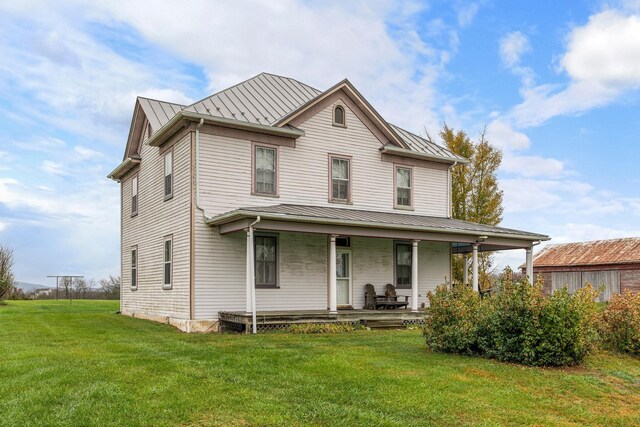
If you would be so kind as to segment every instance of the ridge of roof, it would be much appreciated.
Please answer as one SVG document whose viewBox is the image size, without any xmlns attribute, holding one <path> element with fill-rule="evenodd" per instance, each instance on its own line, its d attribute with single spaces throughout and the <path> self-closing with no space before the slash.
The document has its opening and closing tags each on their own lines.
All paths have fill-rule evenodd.
<svg viewBox="0 0 640 427">
<path fill-rule="evenodd" d="M 620 264 L 640 262 L 640 237 L 627 237 L 624 238 L 597 240 L 578 242 L 557 243 L 548 245 L 534 257 L 534 265 L 541 266 L 591 265 L 606 264 Z"/>
</svg>

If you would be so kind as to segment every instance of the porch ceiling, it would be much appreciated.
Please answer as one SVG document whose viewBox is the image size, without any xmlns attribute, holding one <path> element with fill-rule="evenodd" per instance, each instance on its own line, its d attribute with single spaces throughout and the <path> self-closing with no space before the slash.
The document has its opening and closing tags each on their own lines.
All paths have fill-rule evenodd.
<svg viewBox="0 0 640 427">
<path fill-rule="evenodd" d="M 208 219 L 207 224 L 219 227 L 219 231 L 222 235 L 246 229 L 259 216 L 262 220 L 254 227 L 259 230 L 299 232 L 399 239 L 437 241 L 459 243 L 453 247 L 457 253 L 470 252 L 472 243 L 482 242 L 481 250 L 498 250 L 530 247 L 532 242 L 550 240 L 549 236 L 524 231 L 478 224 L 447 218 L 425 216 L 400 213 L 378 212 L 343 208 L 280 204 L 271 206 L 242 208 Z"/>
</svg>

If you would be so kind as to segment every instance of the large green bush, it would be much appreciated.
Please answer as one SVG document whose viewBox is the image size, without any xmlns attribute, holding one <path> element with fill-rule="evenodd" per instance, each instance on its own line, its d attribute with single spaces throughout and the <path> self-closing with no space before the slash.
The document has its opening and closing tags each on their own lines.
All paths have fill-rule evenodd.
<svg viewBox="0 0 640 427">
<path fill-rule="evenodd" d="M 429 315 L 425 318 L 424 335 L 428 346 L 435 351 L 464 354 L 478 353 L 478 342 L 477 329 L 480 301 L 479 295 L 467 286 L 458 286 L 451 288 L 446 285 L 440 285 L 434 293 L 429 293 L 430 304 Z"/>
<path fill-rule="evenodd" d="M 614 294 L 611 298 L 602 312 L 602 319 L 600 323 L 600 331 L 603 343 L 611 349 L 630 354 L 640 356 L 640 293 L 633 293 L 628 291 L 623 294 Z"/>
<path fill-rule="evenodd" d="M 527 281 L 513 282 L 510 274 L 506 274 L 493 295 L 480 299 L 467 286 L 461 289 L 442 286 L 429 295 L 430 306 L 424 329 L 424 335 L 428 346 L 433 350 L 454 353 L 478 354 L 504 361 L 536 366 L 566 366 L 580 363 L 592 348 L 597 338 L 596 322 L 597 307 L 594 301 L 597 294 L 590 286 L 581 289 L 572 295 L 565 290 L 556 291 L 552 296 L 544 296 L 540 282 L 531 286 Z"/>
</svg>

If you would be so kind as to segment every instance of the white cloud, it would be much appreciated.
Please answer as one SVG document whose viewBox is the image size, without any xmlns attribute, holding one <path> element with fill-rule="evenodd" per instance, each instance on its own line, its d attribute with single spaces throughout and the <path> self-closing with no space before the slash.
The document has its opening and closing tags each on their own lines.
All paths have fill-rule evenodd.
<svg viewBox="0 0 640 427">
<path fill-rule="evenodd" d="M 519 175 L 525 177 L 557 177 L 561 176 L 565 173 L 564 162 L 551 158 L 545 158 L 537 156 L 522 156 L 506 154 L 505 153 L 501 167 L 502 171 Z"/>
<path fill-rule="evenodd" d="M 0 222 L 0 232 L 2 232 L 7 229 L 8 225 L 8 224 L 4 222 Z"/>
<path fill-rule="evenodd" d="M 458 16 L 457 14 L 458 24 L 462 27 L 466 27 L 470 25 L 473 21 L 479 9 L 479 5 L 476 3 L 472 3 L 462 6 L 458 11 Z"/>
<path fill-rule="evenodd" d="M 531 47 L 528 38 L 519 31 L 508 33 L 508 34 L 501 38 L 499 44 L 499 50 L 501 59 L 504 65 L 508 68 L 510 68 L 520 64 L 521 56 L 525 53 L 531 51 Z"/>
<path fill-rule="evenodd" d="M 498 118 L 498 119 L 492 121 L 487 127 L 487 138 L 492 144 L 504 150 L 525 150 L 529 148 L 531 144 L 529 137 L 523 133 L 516 131 L 506 122 Z"/>
<path fill-rule="evenodd" d="M 606 10 L 590 17 L 586 25 L 574 27 L 567 38 L 567 49 L 559 61 L 559 69 L 567 74 L 570 80 L 567 85 L 555 85 L 545 84 L 534 87 L 525 86 L 522 90 L 523 101 L 511 111 L 510 116 L 517 125 L 526 127 L 540 125 L 552 117 L 560 115 L 579 113 L 609 104 L 626 92 L 640 88 L 640 16 L 634 14 L 625 15 L 626 11 Z"/>
</svg>

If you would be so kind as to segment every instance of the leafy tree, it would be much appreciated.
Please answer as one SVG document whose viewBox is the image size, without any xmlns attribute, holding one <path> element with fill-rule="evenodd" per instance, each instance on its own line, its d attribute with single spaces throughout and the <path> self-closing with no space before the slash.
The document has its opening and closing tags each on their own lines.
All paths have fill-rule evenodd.
<svg viewBox="0 0 640 427">
<path fill-rule="evenodd" d="M 464 131 L 451 128 L 445 123 L 440 135 L 447 148 L 454 153 L 469 159 L 469 164 L 459 165 L 452 169 L 452 218 L 488 225 L 497 225 L 502 221 L 503 207 L 503 193 L 499 188 L 496 175 L 502 160 L 502 151 L 490 144 L 486 137 L 486 128 L 481 132 L 476 143 L 473 143 Z M 491 286 L 490 275 L 493 258 L 491 253 L 486 252 L 479 255 L 479 284 L 481 289 L 486 289 Z M 453 281 L 461 283 L 463 276 L 463 264 L 462 257 L 455 254 L 452 260 Z"/>
<path fill-rule="evenodd" d="M 4 247 L 0 244 L 0 300 L 7 298 L 11 293 L 14 287 L 14 276 L 12 271 L 13 263 L 13 251 L 9 248 Z"/>
</svg>

